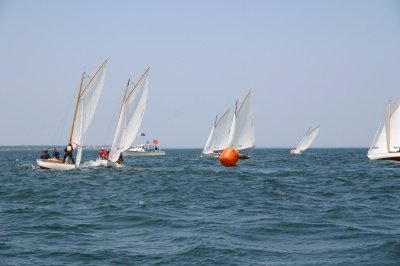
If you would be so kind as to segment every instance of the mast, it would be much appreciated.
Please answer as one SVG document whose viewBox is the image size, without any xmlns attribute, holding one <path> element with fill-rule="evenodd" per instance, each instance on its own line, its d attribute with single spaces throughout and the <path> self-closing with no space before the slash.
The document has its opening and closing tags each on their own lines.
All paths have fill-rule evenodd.
<svg viewBox="0 0 400 266">
<path fill-rule="evenodd" d="M 72 141 L 73 133 L 75 125 L 78 108 L 80 101 L 82 95 L 88 87 L 91 82 L 92 84 L 92 82 L 97 75 L 98 73 L 103 67 L 107 63 L 108 59 L 106 59 L 106 61 L 105 59 L 99 68 L 98 68 L 93 76 L 87 84 L 87 85 L 84 90 L 83 87 L 82 88 L 85 72 L 83 72 L 80 85 L 78 96 L 75 108 L 72 124 L 70 133 L 69 142 L 69 143 Z"/>
<path fill-rule="evenodd" d="M 121 116 L 122 111 L 126 101 L 127 96 L 126 98 L 126 96 L 128 91 L 129 83 L 130 85 L 130 80 L 129 78 L 127 83 L 125 92 L 123 98 L 121 105 L 120 111 L 119 113 L 118 120 L 117 120 L 118 122 Z M 117 122 L 117 126 L 118 128 L 118 124 Z"/>
<path fill-rule="evenodd" d="M 388 108 L 388 125 L 387 134 L 388 132 L 387 141 L 387 149 L 389 153 L 390 151 L 390 129 L 391 125 L 390 121 L 391 115 L 391 100 L 389 97 Z"/>
<path fill-rule="evenodd" d="M 70 131 L 70 135 L 68 143 L 71 143 L 73 135 L 73 131 L 74 131 L 76 117 L 78 108 L 80 101 L 81 96 L 82 88 L 85 72 L 83 72 L 80 84 L 79 93 L 78 91 L 78 96 L 75 107 L 74 114 L 72 122 L 71 130 Z"/>
<path fill-rule="evenodd" d="M 134 91 L 136 90 L 138 83 L 139 85 L 141 81 L 147 72 L 148 72 L 150 68 L 149 66 L 141 76 L 139 80 L 134 85 L 133 89 L 131 90 L 128 97 L 126 98 L 130 97 L 130 96 L 133 92 Z"/>
</svg>

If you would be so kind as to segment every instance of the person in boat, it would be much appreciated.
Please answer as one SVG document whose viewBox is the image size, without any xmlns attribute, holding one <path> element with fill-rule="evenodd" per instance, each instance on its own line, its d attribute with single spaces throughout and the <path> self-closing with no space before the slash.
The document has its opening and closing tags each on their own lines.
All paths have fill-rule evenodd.
<svg viewBox="0 0 400 266">
<path fill-rule="evenodd" d="M 102 159 L 106 159 L 104 157 L 105 151 L 104 153 L 104 148 L 101 148 L 99 152 L 99 158 Z"/>
<path fill-rule="evenodd" d="M 71 159 L 72 163 L 75 164 L 75 161 L 73 157 L 73 147 L 71 143 L 69 143 L 64 150 L 65 154 L 64 155 L 63 161 L 65 164 L 65 162 L 67 158 L 67 157 Z"/>
<path fill-rule="evenodd" d="M 56 148 L 54 148 L 53 151 L 52 157 L 55 159 L 60 160 L 60 154 Z"/>
<path fill-rule="evenodd" d="M 117 161 L 118 164 L 123 164 L 124 162 L 123 156 L 122 153 L 121 153 Z"/>
<path fill-rule="evenodd" d="M 48 149 L 44 149 L 41 154 L 40 158 L 43 159 L 50 159 L 50 156 L 48 152 Z"/>
<path fill-rule="evenodd" d="M 108 159 L 109 155 L 109 151 L 103 148 L 101 148 L 99 152 L 99 157 L 102 159 Z"/>
</svg>

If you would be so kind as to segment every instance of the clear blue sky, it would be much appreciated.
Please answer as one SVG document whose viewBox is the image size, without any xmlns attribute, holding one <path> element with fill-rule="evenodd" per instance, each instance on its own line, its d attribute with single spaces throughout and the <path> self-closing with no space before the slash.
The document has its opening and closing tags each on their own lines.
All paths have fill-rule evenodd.
<svg viewBox="0 0 400 266">
<path fill-rule="evenodd" d="M 221 114 L 252 89 L 256 131 L 256 146 L 261 147 L 288 147 L 296 145 L 309 126 L 320 124 L 321 129 L 313 147 L 369 147 L 381 119 L 385 119 L 387 99 L 400 100 L 400 1 L 369 0 L 317 1 L 212 1 L 50 1 L 14 1 L 2 0 L 0 4 L 0 106 L 1 116 L 0 145 L 66 144 L 72 113 L 72 106 L 82 70 L 92 72 L 104 58 L 109 57 L 107 78 L 96 114 L 85 139 L 87 144 L 99 145 L 111 144 L 122 94 L 128 78 L 136 79 L 150 65 L 150 88 L 148 104 L 142 128 L 148 139 L 157 138 L 164 147 L 203 147 L 206 141 L 216 114 Z"/>
</svg>

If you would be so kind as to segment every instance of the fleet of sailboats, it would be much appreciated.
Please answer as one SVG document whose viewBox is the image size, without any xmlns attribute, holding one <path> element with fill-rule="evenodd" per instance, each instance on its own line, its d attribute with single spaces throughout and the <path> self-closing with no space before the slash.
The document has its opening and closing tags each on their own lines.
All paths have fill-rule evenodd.
<svg viewBox="0 0 400 266">
<path fill-rule="evenodd" d="M 240 157 L 243 159 L 251 157 L 246 153 L 250 150 L 255 147 L 255 135 L 254 116 L 251 104 L 251 91 L 249 91 L 241 104 L 237 100 L 236 103 L 234 113 L 229 109 L 222 115 L 219 120 L 217 116 L 213 125 L 207 141 L 201 155 L 216 157 L 227 147 L 232 147 L 239 151 Z"/>
<path fill-rule="evenodd" d="M 205 146 L 202 152 L 203 156 L 217 157 L 226 147 L 232 147 L 239 151 L 240 158 L 250 158 L 247 152 L 255 147 L 255 137 L 254 116 L 251 104 L 251 91 L 249 91 L 241 104 L 237 100 L 234 110 L 230 108 L 225 111 L 221 117 L 216 116 Z M 130 89 L 130 80 L 128 80 L 122 102 L 115 134 L 108 159 L 99 158 L 95 161 L 100 165 L 114 166 L 122 163 L 121 159 L 124 152 L 133 156 L 132 151 L 136 152 L 137 147 L 131 148 L 137 136 L 143 119 L 147 103 L 149 84 L 149 68 L 147 68 L 135 85 Z M 57 170 L 70 170 L 80 167 L 85 134 L 90 124 L 98 103 L 104 85 L 107 63 L 105 59 L 85 85 L 85 72 L 82 76 L 75 106 L 70 132 L 69 141 L 77 152 L 75 163 L 57 159 L 36 159 L 38 167 Z M 400 101 L 393 107 L 389 100 L 387 124 L 383 121 L 380 125 L 367 154 L 368 158 L 372 160 L 391 160 L 400 161 Z M 310 147 L 319 132 L 320 125 L 309 128 L 297 146 L 291 149 L 291 154 L 301 154 Z M 160 152 L 164 155 L 165 151 L 155 151 Z"/>
<path fill-rule="evenodd" d="M 130 80 L 128 80 L 120 109 L 119 117 L 113 141 L 110 151 L 108 159 L 97 158 L 96 161 L 99 165 L 108 166 L 115 166 L 121 163 L 122 154 L 131 147 L 139 131 L 144 115 L 147 103 L 149 84 L 149 68 L 147 68 L 136 84 L 134 84 L 132 89 L 129 89 L 130 85 Z"/>
<path fill-rule="evenodd" d="M 107 63 L 107 58 L 100 66 L 92 77 L 91 77 L 86 85 L 84 84 L 85 74 L 84 72 L 82 76 L 76 102 L 68 143 L 71 143 L 75 151 L 77 148 L 77 153 L 74 165 L 70 162 L 56 159 L 37 159 L 37 164 L 42 168 L 58 170 L 70 170 L 79 167 L 81 160 L 84 141 L 84 135 L 90 124 L 98 103 L 101 92 L 104 85 Z"/>
<path fill-rule="evenodd" d="M 387 160 L 400 161 L 400 110 L 399 108 L 400 102 L 397 103 L 393 109 L 390 100 L 388 104 L 387 128 L 385 122 L 381 122 L 381 123 L 370 147 L 367 154 L 367 157 L 372 160 Z"/>
<path fill-rule="evenodd" d="M 290 150 L 291 154 L 300 154 L 304 152 L 305 150 L 309 148 L 319 132 L 320 127 L 319 125 L 312 128 L 312 127 L 309 128 L 299 143 L 295 148 L 293 148 Z"/>
</svg>

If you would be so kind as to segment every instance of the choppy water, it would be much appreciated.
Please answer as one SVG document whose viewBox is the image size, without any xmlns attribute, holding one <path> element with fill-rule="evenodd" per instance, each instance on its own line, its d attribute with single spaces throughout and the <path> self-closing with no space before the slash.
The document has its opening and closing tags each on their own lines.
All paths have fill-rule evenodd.
<svg viewBox="0 0 400 266">
<path fill-rule="evenodd" d="M 368 161 L 365 149 L 310 149 L 307 154 L 292 157 L 286 149 L 255 149 L 251 160 L 240 161 L 236 168 L 223 168 L 217 160 L 199 158 L 200 150 L 168 150 L 165 157 L 127 158 L 125 167 L 116 169 L 95 167 L 88 161 L 96 158 L 96 151 L 84 151 L 84 166 L 78 170 L 59 172 L 37 169 L 35 159 L 41 152 L 37 150 L 0 150 L 0 265 L 242 265 L 400 265 L 400 164 Z"/>
</svg>

